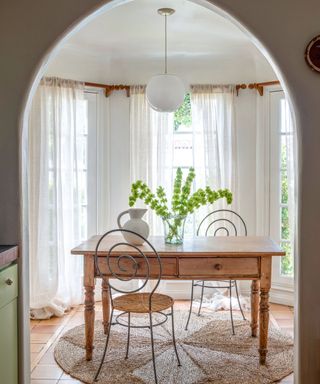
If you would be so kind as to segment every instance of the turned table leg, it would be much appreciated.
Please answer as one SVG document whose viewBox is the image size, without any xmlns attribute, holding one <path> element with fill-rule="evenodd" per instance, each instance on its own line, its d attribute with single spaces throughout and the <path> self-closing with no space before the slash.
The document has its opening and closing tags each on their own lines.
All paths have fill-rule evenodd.
<svg viewBox="0 0 320 384">
<path fill-rule="evenodd" d="M 103 319 L 104 333 L 107 334 L 110 318 L 110 296 L 108 280 L 104 278 L 103 280 L 102 278 L 102 303 Z"/>
<path fill-rule="evenodd" d="M 94 260 L 93 256 L 85 255 L 84 258 L 84 277 L 85 299 L 85 307 L 84 311 L 85 327 L 85 342 L 86 356 L 86 360 L 92 360 L 94 333 L 95 310 L 94 289 L 95 282 L 94 275 Z"/>
<path fill-rule="evenodd" d="M 271 265 L 272 257 L 261 257 L 261 270 L 260 293 L 260 297 L 259 320 L 259 344 L 260 364 L 265 364 L 266 362 L 268 339 L 269 315 L 269 293 L 271 285 Z"/>
<path fill-rule="evenodd" d="M 260 281 L 258 280 L 253 280 L 251 286 L 251 325 L 252 337 L 257 337 L 258 323 L 259 303 L 259 295 Z"/>
</svg>

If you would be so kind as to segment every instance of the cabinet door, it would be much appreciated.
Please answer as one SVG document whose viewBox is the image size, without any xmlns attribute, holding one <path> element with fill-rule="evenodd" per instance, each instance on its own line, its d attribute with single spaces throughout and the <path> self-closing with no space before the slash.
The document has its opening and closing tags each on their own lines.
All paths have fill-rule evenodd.
<svg viewBox="0 0 320 384">
<path fill-rule="evenodd" d="M 17 320 L 17 298 L 0 309 L 0 383 L 13 384 L 18 384 L 18 337 Z"/>
<path fill-rule="evenodd" d="M 7 267 L 0 271 L 0 309 L 4 306 L 6 305 L 13 300 L 17 298 L 18 294 L 18 271 L 17 264 Z M 8 281 L 10 282 L 8 285 Z"/>
</svg>

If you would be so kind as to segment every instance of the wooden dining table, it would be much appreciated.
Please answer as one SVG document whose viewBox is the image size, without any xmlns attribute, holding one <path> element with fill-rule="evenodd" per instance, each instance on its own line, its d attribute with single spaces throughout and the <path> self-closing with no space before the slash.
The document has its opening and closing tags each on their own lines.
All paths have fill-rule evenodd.
<svg viewBox="0 0 320 384">
<path fill-rule="evenodd" d="M 259 356 L 260 364 L 265 364 L 267 355 L 269 318 L 269 293 L 271 285 L 272 261 L 273 257 L 285 256 L 285 252 L 269 237 L 247 236 L 196 237 L 184 240 L 183 245 L 175 245 L 165 244 L 163 236 L 150 236 L 149 240 L 156 250 L 161 258 L 162 268 L 162 280 L 251 280 L 251 337 L 257 337 L 259 328 Z M 99 275 L 96 268 L 94 258 L 96 246 L 101 236 L 94 236 L 71 250 L 72 255 L 84 255 L 84 279 L 85 301 L 84 317 L 85 321 L 85 339 L 86 359 L 91 361 L 93 350 L 95 311 L 95 280 Z M 112 245 L 124 240 L 118 235 L 110 235 L 101 242 L 98 254 L 99 267 L 106 278 L 102 283 L 103 323 L 106 331 L 110 318 L 110 299 L 108 277 L 112 277 L 105 263 L 106 256 Z M 150 264 L 150 278 L 156 277 L 156 267 L 157 263 L 153 253 L 145 245 L 138 246 L 146 255 Z M 145 268 L 141 262 L 138 268 L 137 277 L 145 275 Z M 136 257 L 135 250 L 128 248 L 125 253 Z M 122 253 L 111 252 L 115 259 Z"/>
</svg>

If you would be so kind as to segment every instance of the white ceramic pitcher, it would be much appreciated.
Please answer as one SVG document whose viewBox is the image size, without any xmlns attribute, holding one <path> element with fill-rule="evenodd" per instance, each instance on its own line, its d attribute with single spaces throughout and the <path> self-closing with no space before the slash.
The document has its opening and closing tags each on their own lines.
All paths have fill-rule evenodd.
<svg viewBox="0 0 320 384">
<path fill-rule="evenodd" d="M 117 219 L 118 227 L 121 229 L 125 229 L 133 231 L 139 234 L 145 238 L 148 238 L 149 234 L 149 226 L 142 218 L 147 211 L 147 209 L 139 208 L 132 208 L 119 214 Z M 123 232 L 122 234 L 126 241 L 132 244 L 137 245 L 143 245 L 143 240 L 137 236 L 130 233 Z M 125 214 L 129 214 L 130 219 L 122 226 L 121 223 L 121 219 Z"/>
</svg>

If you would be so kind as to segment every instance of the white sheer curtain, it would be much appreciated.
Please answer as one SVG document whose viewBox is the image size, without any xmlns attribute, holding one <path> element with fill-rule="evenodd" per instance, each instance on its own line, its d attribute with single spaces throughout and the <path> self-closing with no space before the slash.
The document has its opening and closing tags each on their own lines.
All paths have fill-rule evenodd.
<svg viewBox="0 0 320 384">
<path fill-rule="evenodd" d="M 203 187 L 207 185 L 214 189 L 223 189 L 227 188 L 232 191 L 234 198 L 232 205 L 233 210 L 238 211 L 239 207 L 238 200 L 238 184 L 237 180 L 238 174 L 238 165 L 237 156 L 235 116 L 234 107 L 235 87 L 232 85 L 194 85 L 191 89 L 192 120 L 194 139 L 194 159 L 196 175 L 196 188 Z M 229 309 L 229 304 L 228 291 L 221 291 L 205 290 L 205 304 L 215 309 Z M 230 208 L 224 200 L 219 200 L 212 206 L 201 207 L 195 214 L 195 223 L 197 228 L 200 222 L 208 212 L 221 208 Z M 238 310 L 238 304 L 235 297 L 232 298 L 232 306 Z M 246 307 L 246 301 L 242 300 L 243 307 Z M 217 281 L 213 285 L 220 285 Z"/>
<path fill-rule="evenodd" d="M 29 130 L 29 242 L 30 264 L 30 298 L 31 318 L 48 318 L 54 315 L 61 316 L 69 307 L 82 301 L 82 257 L 70 255 L 70 250 L 81 241 L 81 205 L 83 201 L 81 194 L 84 190 L 85 177 L 82 171 L 85 160 L 82 142 L 86 129 L 86 115 L 84 105 L 84 87 L 82 83 L 54 78 L 45 78 L 41 82 L 34 98 L 30 115 Z"/>
<path fill-rule="evenodd" d="M 159 185 L 163 186 L 169 195 L 169 200 L 172 188 L 173 140 L 173 114 L 156 112 L 149 107 L 145 93 L 145 86 L 132 86 L 130 89 L 130 143 L 131 153 L 130 158 L 131 182 L 138 180 L 143 180 L 155 192 Z M 156 235 L 163 234 L 163 225 L 161 219 L 149 208 L 146 218 L 150 226 L 151 234 Z"/>
<path fill-rule="evenodd" d="M 237 176 L 238 172 L 236 138 L 236 131 L 234 113 L 234 103 L 235 87 L 232 85 L 192 85 L 191 90 L 192 122 L 194 138 L 194 163 L 196 174 L 196 188 L 203 187 L 207 185 L 215 189 L 223 189 L 227 188 L 231 190 L 234 196 L 234 200 L 232 205 L 233 209 L 238 210 L 238 204 L 237 200 L 238 190 Z M 204 207 L 196 212 L 196 223 L 197 225 L 207 212 L 219 208 L 226 206 L 225 200 L 220 200 L 211 207 Z"/>
</svg>

